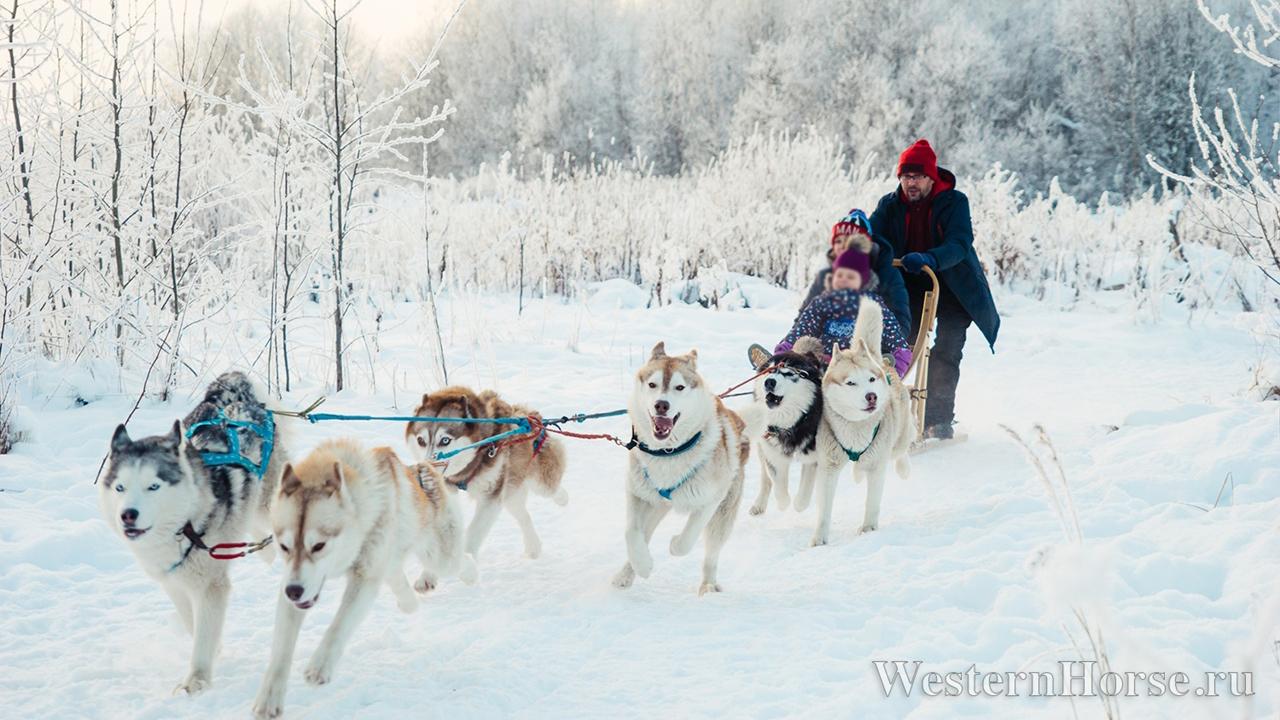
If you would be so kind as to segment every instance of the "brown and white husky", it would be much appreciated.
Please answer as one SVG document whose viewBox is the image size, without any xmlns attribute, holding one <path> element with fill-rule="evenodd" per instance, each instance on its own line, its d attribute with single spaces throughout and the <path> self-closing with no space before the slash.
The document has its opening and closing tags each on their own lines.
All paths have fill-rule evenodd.
<svg viewBox="0 0 1280 720">
<path fill-rule="evenodd" d="M 568 496 L 561 483 L 566 463 L 563 447 L 558 439 L 547 437 L 536 454 L 532 442 L 521 442 L 503 447 L 492 444 L 466 450 L 443 461 L 443 476 L 453 486 L 468 493 L 476 503 L 475 513 L 467 530 L 466 552 L 475 557 L 503 507 L 520 524 L 526 557 L 538 558 L 543 547 L 526 507 L 529 492 L 548 497 L 561 507 L 567 504 Z M 457 422 L 409 422 L 405 432 L 410 451 L 419 462 L 431 462 L 442 452 L 476 443 L 511 429 L 510 425 L 468 422 L 464 420 L 528 416 L 535 413 L 524 407 L 507 403 L 491 390 L 478 393 L 463 386 L 451 386 L 425 395 L 414 414 L 420 417 L 457 418 Z"/>
</svg>

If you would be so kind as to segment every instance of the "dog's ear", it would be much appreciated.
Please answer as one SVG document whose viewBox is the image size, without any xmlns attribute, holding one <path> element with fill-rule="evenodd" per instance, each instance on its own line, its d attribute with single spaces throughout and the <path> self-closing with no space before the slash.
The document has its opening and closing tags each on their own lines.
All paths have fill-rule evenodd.
<svg viewBox="0 0 1280 720">
<path fill-rule="evenodd" d="M 176 448 L 182 448 L 185 441 L 185 435 L 181 419 L 174 422 L 167 440 Z"/>
<path fill-rule="evenodd" d="M 301 489 L 301 480 L 296 474 L 291 463 L 286 463 L 283 469 L 281 484 L 279 490 L 280 496 L 288 496 L 292 495 Z"/>
<path fill-rule="evenodd" d="M 665 349 L 665 341 L 659 341 L 653 348 L 651 352 L 650 360 L 655 360 L 667 356 Z"/>
<path fill-rule="evenodd" d="M 462 418 L 471 418 L 472 416 L 470 406 L 469 399 L 467 395 L 462 395 L 460 399 L 463 413 Z"/>
<path fill-rule="evenodd" d="M 429 393 L 423 393 L 419 406 L 420 407 L 425 407 L 428 405 L 430 397 Z"/>
<path fill-rule="evenodd" d="M 341 464 L 334 461 L 332 474 L 326 480 L 324 491 L 329 495 L 339 494 L 344 480 Z"/>
<path fill-rule="evenodd" d="M 114 454 L 121 452 L 130 446 L 131 440 L 124 424 L 119 424 L 114 433 L 111 440 L 111 453 Z"/>
</svg>

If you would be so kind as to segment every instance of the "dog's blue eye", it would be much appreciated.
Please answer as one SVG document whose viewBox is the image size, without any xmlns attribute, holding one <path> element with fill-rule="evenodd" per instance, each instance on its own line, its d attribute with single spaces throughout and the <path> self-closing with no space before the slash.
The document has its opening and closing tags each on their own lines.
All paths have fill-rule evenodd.
<svg viewBox="0 0 1280 720">
<path fill-rule="evenodd" d="M 116 492 L 124 492 L 125 488 L 122 484 L 117 484 L 114 488 Z"/>
<path fill-rule="evenodd" d="M 437 442 L 438 445 L 442 447 L 449 445 L 451 442 L 451 438 L 446 436 L 440 438 Z"/>
<path fill-rule="evenodd" d="M 161 488 L 159 483 L 153 483 L 146 489 L 149 491 L 153 492 Z"/>
</svg>

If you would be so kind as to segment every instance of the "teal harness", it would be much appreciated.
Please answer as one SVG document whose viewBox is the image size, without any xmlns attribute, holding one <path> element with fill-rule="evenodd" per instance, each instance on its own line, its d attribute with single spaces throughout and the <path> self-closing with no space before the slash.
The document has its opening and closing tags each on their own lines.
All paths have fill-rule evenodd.
<svg viewBox="0 0 1280 720">
<path fill-rule="evenodd" d="M 684 453 L 696 445 L 701 438 L 702 433 L 700 431 L 679 447 L 654 449 L 649 447 L 638 441 L 633 430 L 633 439 L 634 447 L 651 456 L 658 457 L 670 457 Z M 667 500 L 671 500 L 671 495 L 690 479 L 707 463 L 708 458 L 694 465 L 675 485 L 665 488 L 657 488 L 652 481 L 646 467 L 641 466 L 643 476 L 646 482 L 662 497 Z"/>
<path fill-rule="evenodd" d="M 859 451 L 855 451 L 845 448 L 841 443 L 840 447 L 846 454 L 850 461 L 857 463 L 862 456 L 868 452 L 875 440 L 880 428 L 880 423 L 873 429 L 873 434 L 866 447 Z"/>
<path fill-rule="evenodd" d="M 185 433 L 187 439 L 191 438 L 197 430 L 203 427 L 218 427 L 225 431 L 228 448 L 225 453 L 200 451 L 204 464 L 211 467 L 228 465 L 239 466 L 253 473 L 261 480 L 267 469 L 274 444 L 275 424 L 271 413 L 267 411 L 265 421 L 261 423 L 229 419 L 220 408 L 214 418 L 193 423 Z M 240 431 L 248 431 L 258 436 L 262 442 L 260 463 L 255 463 L 241 452 Z"/>
</svg>

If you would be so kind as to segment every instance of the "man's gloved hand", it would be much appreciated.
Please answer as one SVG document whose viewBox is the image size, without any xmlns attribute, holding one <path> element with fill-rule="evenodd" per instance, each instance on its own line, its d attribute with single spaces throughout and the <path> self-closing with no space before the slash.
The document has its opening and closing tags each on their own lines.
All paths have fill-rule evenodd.
<svg viewBox="0 0 1280 720">
<path fill-rule="evenodd" d="M 933 255 L 929 253 L 914 252 L 906 254 L 902 259 L 903 267 L 907 272 L 914 274 L 919 274 L 926 265 L 936 270 L 937 266 L 937 262 Z"/>
</svg>

